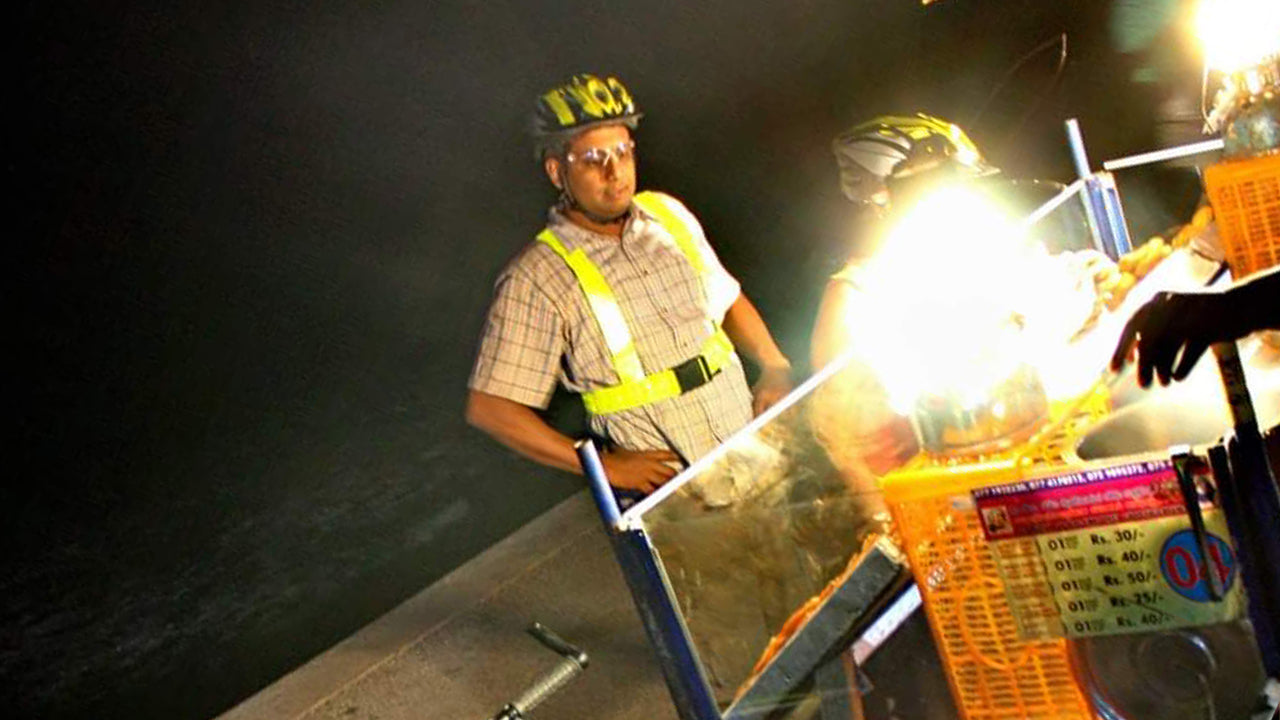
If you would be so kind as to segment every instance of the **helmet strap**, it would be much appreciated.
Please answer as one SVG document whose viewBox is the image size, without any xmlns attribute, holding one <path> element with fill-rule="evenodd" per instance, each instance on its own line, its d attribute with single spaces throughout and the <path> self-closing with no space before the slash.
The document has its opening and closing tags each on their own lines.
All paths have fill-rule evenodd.
<svg viewBox="0 0 1280 720">
<path fill-rule="evenodd" d="M 588 210 L 580 204 L 572 192 L 568 174 L 568 163 L 562 159 L 559 166 L 558 174 L 560 182 L 560 193 L 557 204 L 562 210 L 573 210 L 581 214 L 594 223 L 605 225 L 616 222 L 626 216 L 628 209 L 612 217 L 601 216 Z"/>
</svg>

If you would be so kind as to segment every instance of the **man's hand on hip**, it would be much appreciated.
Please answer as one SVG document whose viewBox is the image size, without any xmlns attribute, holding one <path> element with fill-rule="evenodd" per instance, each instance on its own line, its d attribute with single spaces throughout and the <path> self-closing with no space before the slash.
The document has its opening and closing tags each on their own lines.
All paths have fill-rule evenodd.
<svg viewBox="0 0 1280 720">
<path fill-rule="evenodd" d="M 664 450 L 644 451 L 632 451 L 619 448 L 609 451 L 601 458 L 609 483 L 616 487 L 650 493 L 673 478 L 678 472 L 679 456 L 672 452 Z"/>
</svg>

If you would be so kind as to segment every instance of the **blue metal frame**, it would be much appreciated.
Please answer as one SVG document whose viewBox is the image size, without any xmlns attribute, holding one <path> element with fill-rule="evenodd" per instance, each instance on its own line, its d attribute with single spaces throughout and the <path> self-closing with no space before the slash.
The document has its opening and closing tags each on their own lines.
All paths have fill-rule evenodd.
<svg viewBox="0 0 1280 720">
<path fill-rule="evenodd" d="M 1095 247 L 1115 260 L 1131 250 L 1131 241 L 1114 177 L 1105 172 L 1095 174 L 1090 168 L 1082 135 L 1077 120 L 1073 118 L 1065 122 L 1068 142 L 1079 179 L 1085 182 L 1081 197 Z"/>
<path fill-rule="evenodd" d="M 1250 616 L 1265 668 L 1271 677 L 1280 677 L 1280 531 L 1280 492 L 1264 446 L 1236 344 L 1231 342 L 1213 346 L 1234 421 L 1234 431 L 1223 449 L 1210 454 L 1211 463 L 1223 497 L 1224 512 L 1239 555 L 1242 576 L 1249 598 Z"/>
<path fill-rule="evenodd" d="M 664 571 L 656 560 L 656 552 L 645 530 L 620 527 L 620 511 L 594 443 L 588 439 L 579 441 L 575 447 L 618 561 L 637 607 L 650 642 L 658 656 L 660 666 L 681 720 L 721 720 L 721 716 Z"/>
<path fill-rule="evenodd" d="M 664 572 L 655 561 L 655 550 L 644 530 L 622 530 L 612 536 L 614 549 L 642 618 L 649 639 L 655 650 L 667 684 L 681 720 L 721 720 L 721 715 L 705 679 L 705 675 L 675 601 Z"/>
</svg>

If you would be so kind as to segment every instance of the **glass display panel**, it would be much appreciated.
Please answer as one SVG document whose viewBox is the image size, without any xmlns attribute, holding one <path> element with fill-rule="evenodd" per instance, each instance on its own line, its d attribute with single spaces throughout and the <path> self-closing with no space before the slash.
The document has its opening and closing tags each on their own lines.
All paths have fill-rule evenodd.
<svg viewBox="0 0 1280 720">
<path fill-rule="evenodd" d="M 636 508 L 659 556 L 718 704 L 726 708 L 750 678 L 774 636 L 884 530 L 888 515 L 875 482 L 876 466 L 886 462 L 897 432 L 911 429 L 866 390 L 847 362 L 837 362 L 814 378 L 644 504 Z"/>
</svg>

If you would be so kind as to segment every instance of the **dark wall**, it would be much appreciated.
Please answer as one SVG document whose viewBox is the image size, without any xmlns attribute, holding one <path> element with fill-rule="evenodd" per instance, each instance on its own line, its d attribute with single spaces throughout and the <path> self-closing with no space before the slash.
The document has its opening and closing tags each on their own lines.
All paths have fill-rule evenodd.
<svg viewBox="0 0 1280 720">
<path fill-rule="evenodd" d="M 19 405 L 10 476 L 1 493 L 7 570 L 0 582 L 0 667 L 9 708 L 30 717 L 210 717 L 357 629 L 580 487 L 581 480 L 518 460 L 461 423 L 465 382 L 493 276 L 538 228 L 550 194 L 530 155 L 524 125 L 535 94 L 573 71 L 617 73 L 648 113 L 640 134 L 642 185 L 670 190 L 691 204 L 793 358 L 802 359 L 823 278 L 855 242 L 826 143 L 845 125 L 877 113 L 921 109 L 965 121 L 1000 161 L 1022 173 L 1070 179 L 1060 121 L 1080 115 L 1096 158 L 1148 148 L 1143 111 L 1115 66 L 1101 29 L 1106 3 L 948 1 L 925 10 L 915 1 L 764 0 L 525 3 L 167 3 L 134 1 L 96 4 L 30 3 L 21 16 L 20 125 L 5 166 L 14 192 L 19 371 L 11 379 Z M 1073 35 L 1073 59 L 1055 87 L 1049 60 L 1031 62 L 988 104 L 1000 75 L 1032 46 L 1064 29 Z"/>
</svg>

